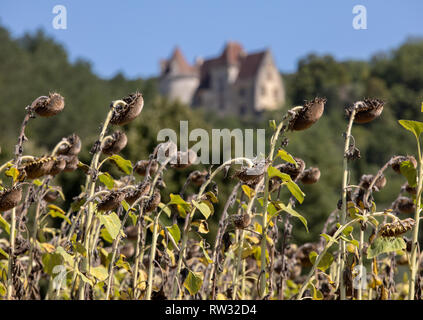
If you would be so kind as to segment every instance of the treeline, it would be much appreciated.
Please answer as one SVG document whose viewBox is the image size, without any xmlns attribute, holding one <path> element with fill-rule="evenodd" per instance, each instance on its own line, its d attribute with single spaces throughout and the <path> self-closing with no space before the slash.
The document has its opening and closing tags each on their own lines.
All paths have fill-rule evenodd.
<svg viewBox="0 0 423 320">
<path fill-rule="evenodd" d="M 305 234 L 302 228 L 295 228 L 295 240 L 306 241 L 317 237 L 327 216 L 335 209 L 340 195 L 343 134 L 346 123 L 343 108 L 364 97 L 375 97 L 386 101 L 385 109 L 380 119 L 367 125 L 355 126 L 353 132 L 356 144 L 361 153 L 361 160 L 354 162 L 354 176 L 357 181 L 362 173 L 374 173 L 393 155 L 412 153 L 415 143 L 396 123 L 401 118 L 420 119 L 420 104 L 423 98 L 423 41 L 417 39 L 408 41 L 392 52 L 377 54 L 369 61 L 336 61 L 333 57 L 310 55 L 300 60 L 296 73 L 283 75 L 288 95 L 288 102 L 284 109 L 291 106 L 300 105 L 306 100 L 319 96 L 328 98 L 324 115 L 317 125 L 309 130 L 288 135 L 289 143 L 287 150 L 304 159 L 308 166 L 318 166 L 323 174 L 318 184 L 305 188 L 306 200 L 298 209 L 309 220 L 310 234 Z M 179 120 L 188 120 L 190 128 L 253 127 L 268 128 L 268 119 L 282 117 L 284 110 L 264 115 L 262 123 L 247 122 L 234 118 L 225 120 L 209 116 L 178 103 L 169 102 L 159 96 L 156 87 L 156 79 L 126 79 L 121 73 L 110 79 L 102 79 L 95 75 L 90 64 L 82 59 L 70 64 L 66 49 L 40 31 L 13 40 L 8 31 L 0 26 L 0 129 L 1 162 L 5 161 L 11 157 L 25 109 L 35 98 L 51 91 L 57 91 L 66 98 L 66 108 L 61 114 L 53 119 L 39 119 L 31 123 L 27 130 L 29 141 L 25 146 L 26 153 L 42 155 L 63 137 L 75 132 L 83 139 L 83 150 L 81 161 L 88 159 L 88 153 L 106 113 L 110 102 L 138 89 L 143 93 L 146 104 L 140 117 L 125 128 L 130 142 L 122 154 L 134 162 L 147 157 L 157 143 L 156 139 L 157 133 L 161 128 L 179 129 Z M 396 198 L 404 179 L 394 173 L 389 173 L 387 187 L 377 194 L 379 203 L 384 203 L 388 206 Z M 81 182 L 76 174 L 65 174 L 60 178 L 65 180 L 66 193 L 71 199 L 73 190 L 78 188 Z M 186 173 L 173 174 L 174 176 L 165 177 L 170 191 L 177 192 L 186 179 Z M 224 196 L 231 187 L 231 180 L 227 178 L 227 187 L 219 193 Z"/>
</svg>

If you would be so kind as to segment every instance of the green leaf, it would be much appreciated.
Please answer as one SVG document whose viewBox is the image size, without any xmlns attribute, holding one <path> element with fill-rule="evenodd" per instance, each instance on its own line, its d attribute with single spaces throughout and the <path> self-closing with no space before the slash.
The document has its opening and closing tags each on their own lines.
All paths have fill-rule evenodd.
<svg viewBox="0 0 423 320">
<path fill-rule="evenodd" d="M 102 265 L 100 265 L 96 267 L 91 267 L 90 274 L 96 278 L 100 281 L 105 281 L 108 277 L 108 272 L 104 266 Z"/>
<path fill-rule="evenodd" d="M 43 183 L 38 179 L 36 179 L 32 181 L 33 184 L 37 186 L 41 186 Z"/>
<path fill-rule="evenodd" d="M 321 291 L 317 289 L 316 288 L 311 282 L 309 285 L 309 287 L 311 287 L 313 291 L 313 295 L 312 300 L 323 300 L 324 297 Z"/>
<path fill-rule="evenodd" d="M 208 224 L 206 220 L 200 220 L 192 222 L 192 225 L 196 226 L 198 228 L 198 232 L 201 233 L 206 234 L 210 231 L 209 230 Z"/>
<path fill-rule="evenodd" d="M 49 204 L 48 207 L 48 209 L 53 210 L 59 212 L 63 214 L 65 214 L 65 211 L 59 207 L 53 204 Z"/>
<path fill-rule="evenodd" d="M 61 208 L 56 206 L 52 204 L 51 204 L 47 206 L 49 210 L 48 214 L 52 217 L 54 218 L 58 217 L 64 219 L 67 223 L 71 225 L 72 224 L 70 220 L 65 214 L 65 213 Z"/>
<path fill-rule="evenodd" d="M 130 208 L 130 206 L 124 199 L 121 203 L 122 206 L 126 213 Z"/>
<path fill-rule="evenodd" d="M 317 267 L 319 269 L 323 271 L 323 272 L 330 267 L 334 260 L 334 258 L 332 254 L 328 252 L 327 251 L 321 259 Z M 313 251 L 309 254 L 309 258 L 312 264 L 314 265 L 318 256 L 318 254 L 314 251 Z"/>
<path fill-rule="evenodd" d="M 180 195 L 176 195 L 171 193 L 170 196 L 170 202 L 168 202 L 168 205 L 176 205 L 178 211 L 180 215 L 180 216 L 184 218 L 186 215 L 186 211 L 190 210 L 191 207 L 189 203 L 182 199 Z"/>
<path fill-rule="evenodd" d="M 172 226 L 165 228 L 167 229 L 169 233 L 175 241 L 177 243 L 179 242 L 181 235 L 180 229 L 179 228 L 177 224 L 173 224 Z"/>
<path fill-rule="evenodd" d="M 203 241 L 200 241 L 198 245 L 199 245 L 202 250 L 207 262 L 208 264 L 209 262 L 209 264 L 213 262 L 213 261 L 210 257 L 205 247 L 204 248 L 204 244 Z"/>
<path fill-rule="evenodd" d="M 202 276 L 201 278 L 201 274 L 202 273 L 189 271 L 188 275 L 184 282 L 184 287 L 189 291 L 190 295 L 195 295 L 201 288 L 203 281 Z"/>
<path fill-rule="evenodd" d="M 276 130 L 277 126 L 276 125 L 276 121 L 274 120 L 269 120 L 269 124 L 270 128 L 273 128 L 271 129 Z"/>
<path fill-rule="evenodd" d="M 208 191 L 205 195 L 207 196 L 207 200 L 208 199 L 213 203 L 218 203 L 218 199 L 214 193 L 210 191 Z"/>
<path fill-rule="evenodd" d="M 6 231 L 8 235 L 9 234 L 10 236 L 10 225 L 0 214 L 0 227 Z"/>
<path fill-rule="evenodd" d="M 171 210 L 168 206 L 163 203 L 161 203 L 158 205 L 161 210 L 170 218 L 171 216 Z"/>
<path fill-rule="evenodd" d="M 0 250 L 0 259 L 2 255 L 5 259 L 9 259 L 9 254 L 5 252 L 1 247 Z"/>
<path fill-rule="evenodd" d="M 56 253 L 47 253 L 42 256 L 42 263 L 44 272 L 50 275 L 53 275 L 53 268 L 58 265 L 63 265 L 64 259 L 60 254 Z"/>
<path fill-rule="evenodd" d="M 56 253 L 61 255 L 63 257 L 64 261 L 68 263 L 72 267 L 75 261 L 75 260 L 73 256 L 67 253 L 63 247 L 59 246 L 56 250 Z"/>
<path fill-rule="evenodd" d="M 119 233 L 121 226 L 121 222 L 119 218 L 116 213 L 112 212 L 112 213 L 108 215 L 102 214 L 100 216 L 100 221 L 105 227 L 112 239 L 115 240 Z"/>
<path fill-rule="evenodd" d="M 421 104 L 421 112 L 423 112 L 423 101 Z"/>
<path fill-rule="evenodd" d="M 303 202 L 305 195 L 295 182 L 293 181 L 289 175 L 281 172 L 276 168 L 272 166 L 269 166 L 268 171 L 268 173 L 269 179 L 276 176 L 277 177 L 281 178 L 282 182 L 287 185 L 288 189 L 295 198 L 301 203 Z"/>
<path fill-rule="evenodd" d="M 11 167 L 7 170 L 5 171 L 5 175 L 11 177 L 13 180 L 13 182 L 17 182 L 16 181 L 19 175 L 19 170 L 12 166 L 13 167 Z"/>
<path fill-rule="evenodd" d="M 168 205 L 177 204 L 189 207 L 189 203 L 184 200 L 180 195 L 176 195 L 171 193 L 170 195 L 170 199 L 171 199 L 168 204 Z"/>
<path fill-rule="evenodd" d="M 277 177 L 281 178 L 281 179 L 283 182 L 291 180 L 291 177 L 287 174 L 281 172 L 276 168 L 272 166 L 269 166 L 267 171 L 268 173 L 269 179 L 276 176 Z"/>
<path fill-rule="evenodd" d="M 105 172 L 106 173 L 101 173 L 99 176 L 99 180 L 110 190 L 114 188 L 115 182 L 114 180 L 109 173 Z"/>
<path fill-rule="evenodd" d="M 400 170 L 401 174 L 405 176 L 407 180 L 410 187 L 415 187 L 417 184 L 417 171 L 414 167 L 411 161 L 407 160 L 400 163 Z"/>
<path fill-rule="evenodd" d="M 241 187 L 246 196 L 251 200 L 251 199 L 254 195 L 254 190 L 248 186 L 246 185 L 242 185 Z"/>
<path fill-rule="evenodd" d="M 113 239 L 110 235 L 106 228 L 102 228 L 104 229 L 101 229 L 100 234 L 103 239 L 107 242 L 109 243 L 113 243 Z"/>
<path fill-rule="evenodd" d="M 212 213 L 212 212 L 209 206 L 206 202 L 207 201 L 198 202 L 194 200 L 192 200 L 193 205 L 201 212 L 207 220 Z"/>
<path fill-rule="evenodd" d="M 73 242 L 75 250 L 83 256 L 86 257 L 87 250 L 86 249 L 80 242 L 76 242 L 75 240 L 74 244 Z"/>
<path fill-rule="evenodd" d="M 324 239 L 325 237 L 325 239 L 327 243 L 331 242 L 335 243 L 338 241 L 335 238 L 327 234 L 323 233 L 321 234 L 320 234 Z"/>
<path fill-rule="evenodd" d="M 342 232 L 344 235 L 348 237 L 351 233 L 353 231 L 353 227 L 351 226 L 347 226 L 349 227 L 344 228 Z"/>
<path fill-rule="evenodd" d="M 355 247 L 359 248 L 359 242 L 357 240 L 353 239 L 354 240 L 349 240 L 349 243 L 353 244 Z"/>
<path fill-rule="evenodd" d="M 303 203 L 305 195 L 299 187 L 295 182 L 291 180 L 292 181 L 287 182 L 287 185 L 288 189 L 291 193 L 297 200 L 300 204 Z"/>
<path fill-rule="evenodd" d="M 128 213 L 130 214 L 128 214 L 131 219 L 133 225 L 135 226 L 137 222 L 138 217 L 137 216 L 132 210 L 131 212 Z"/>
<path fill-rule="evenodd" d="M 415 135 L 416 139 L 419 139 L 420 134 L 423 132 L 423 122 L 416 121 L 412 120 L 398 120 L 399 124 L 405 128 L 407 130 L 411 131 Z"/>
<path fill-rule="evenodd" d="M 283 160 L 289 163 L 291 163 L 297 166 L 297 163 L 293 157 L 287 152 L 283 149 L 279 149 L 278 152 L 277 157 L 279 157 Z"/>
<path fill-rule="evenodd" d="M 298 218 L 303 224 L 308 232 L 309 232 L 307 224 L 307 220 L 300 214 L 292 208 L 291 204 L 288 204 L 288 206 L 286 206 L 281 202 L 277 202 L 277 207 L 278 205 L 279 209 L 284 211 L 293 216 Z"/>
<path fill-rule="evenodd" d="M 120 170 L 129 175 L 132 171 L 133 169 L 131 161 L 127 160 L 122 157 L 118 155 L 114 155 L 108 158 L 108 159 L 115 163 Z"/>
<path fill-rule="evenodd" d="M 370 259 L 379 255 L 383 253 L 396 252 L 394 251 L 402 250 L 406 248 L 406 244 L 404 240 L 402 238 L 396 237 L 377 237 L 375 240 L 368 249 L 367 252 L 367 258 Z"/>
<path fill-rule="evenodd" d="M 0 297 L 2 297 L 6 296 L 7 292 L 6 288 L 3 284 L 3 283 L 0 282 Z"/>
</svg>

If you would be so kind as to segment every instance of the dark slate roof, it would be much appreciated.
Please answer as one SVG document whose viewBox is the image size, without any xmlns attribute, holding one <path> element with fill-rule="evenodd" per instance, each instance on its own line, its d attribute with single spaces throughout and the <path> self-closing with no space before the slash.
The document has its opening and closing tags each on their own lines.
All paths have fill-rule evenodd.
<svg viewBox="0 0 423 320">
<path fill-rule="evenodd" d="M 247 55 L 241 61 L 241 65 L 240 70 L 238 75 L 238 79 L 245 79 L 253 77 L 256 75 L 262 61 L 266 53 L 266 51 L 256 53 Z"/>
<path fill-rule="evenodd" d="M 175 61 L 178 67 L 180 74 L 193 74 L 197 71 L 195 67 L 190 65 L 186 60 L 179 47 L 176 47 L 171 56 L 169 60 L 164 61 L 165 65 L 165 70 L 164 68 L 163 74 L 166 74 L 170 72 L 170 68 L 171 62 Z"/>
</svg>

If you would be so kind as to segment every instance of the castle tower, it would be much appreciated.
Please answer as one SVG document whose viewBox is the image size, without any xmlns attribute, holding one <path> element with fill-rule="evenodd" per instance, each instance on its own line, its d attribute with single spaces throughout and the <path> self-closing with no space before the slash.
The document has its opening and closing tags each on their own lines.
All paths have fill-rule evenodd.
<svg viewBox="0 0 423 320">
<path fill-rule="evenodd" d="M 187 62 L 180 49 L 177 46 L 168 60 L 163 60 L 160 62 L 161 72 L 159 79 L 159 90 L 161 94 L 167 97 L 171 100 L 178 100 L 183 103 L 190 104 L 195 91 L 197 89 L 199 82 L 199 74 L 197 65 L 193 66 Z"/>
</svg>

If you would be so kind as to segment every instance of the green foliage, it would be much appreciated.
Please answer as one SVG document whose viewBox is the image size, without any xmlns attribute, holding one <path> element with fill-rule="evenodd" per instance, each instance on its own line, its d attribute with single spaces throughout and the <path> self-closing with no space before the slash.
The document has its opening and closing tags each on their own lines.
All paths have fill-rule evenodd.
<svg viewBox="0 0 423 320">
<path fill-rule="evenodd" d="M 108 172 L 104 173 L 101 173 L 99 176 L 99 180 L 110 190 L 114 188 L 114 180 Z"/>
<path fill-rule="evenodd" d="M 185 278 L 184 286 L 189 292 L 191 295 L 195 295 L 201 288 L 203 281 L 202 277 L 201 279 L 201 274 L 196 272 L 191 271 L 190 270 L 186 279 Z"/>
<path fill-rule="evenodd" d="M 407 130 L 412 132 L 415 136 L 418 140 L 420 136 L 423 131 L 423 122 L 416 121 L 412 120 L 399 120 L 398 122 Z"/>
<path fill-rule="evenodd" d="M 406 248 L 406 244 L 404 240 L 402 238 L 398 237 L 379 237 L 375 239 L 375 240 L 368 249 L 367 254 L 367 258 L 370 259 L 379 255 L 383 253 L 396 252 L 394 251 L 402 250 Z"/>
<path fill-rule="evenodd" d="M 121 222 L 119 218 L 116 213 L 112 212 L 111 214 L 100 214 L 99 218 L 101 223 L 103 224 L 108 233 L 114 241 L 118 235 L 121 227 Z"/>
<path fill-rule="evenodd" d="M 417 171 L 416 169 L 411 162 L 411 161 L 408 160 L 406 161 L 401 162 L 400 166 L 400 170 L 401 174 L 405 176 L 407 178 L 408 184 L 411 187 L 415 187 L 417 184 Z"/>
<path fill-rule="evenodd" d="M 334 260 L 334 258 L 332 254 L 328 252 L 326 252 L 321 259 L 317 267 L 321 270 L 324 271 L 330 267 Z M 313 251 L 309 254 L 309 258 L 312 264 L 315 264 L 318 254 L 314 251 Z"/>
<path fill-rule="evenodd" d="M 130 160 L 127 160 L 122 157 L 118 155 L 114 155 L 108 158 L 108 159 L 115 163 L 118 168 L 123 172 L 128 175 L 131 174 L 132 170 L 133 170 L 132 165 Z"/>
<path fill-rule="evenodd" d="M 305 195 L 294 181 L 292 181 L 291 177 L 287 174 L 281 172 L 273 166 L 269 166 L 268 171 L 269 178 L 275 177 L 279 177 L 287 187 L 293 196 L 297 199 L 299 203 L 303 203 Z"/>
</svg>

